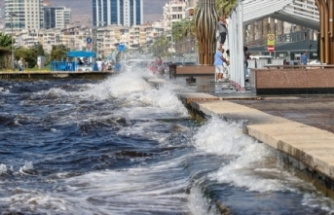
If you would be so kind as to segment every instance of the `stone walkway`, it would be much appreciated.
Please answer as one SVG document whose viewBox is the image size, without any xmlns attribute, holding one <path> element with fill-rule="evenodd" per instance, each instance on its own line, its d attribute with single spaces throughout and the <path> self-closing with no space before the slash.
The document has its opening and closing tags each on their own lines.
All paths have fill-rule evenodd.
<svg viewBox="0 0 334 215">
<path fill-rule="evenodd" d="M 232 102 L 239 104 L 262 111 L 268 114 L 281 117 L 315 127 L 329 131 L 334 133 L 334 97 L 316 97 L 314 96 L 305 98 L 301 97 L 264 97 L 263 100 L 232 100 Z"/>
</svg>

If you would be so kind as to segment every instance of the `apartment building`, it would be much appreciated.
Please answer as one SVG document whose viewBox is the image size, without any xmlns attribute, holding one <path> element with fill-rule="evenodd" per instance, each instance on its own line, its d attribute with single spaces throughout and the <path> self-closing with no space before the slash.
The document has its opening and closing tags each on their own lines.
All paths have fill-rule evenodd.
<svg viewBox="0 0 334 215">
<path fill-rule="evenodd" d="M 165 30 L 169 30 L 172 28 L 172 24 L 186 18 L 186 12 L 187 4 L 182 0 L 171 0 L 170 2 L 166 3 L 164 7 L 163 8 L 163 16 L 164 26 Z"/>
<path fill-rule="evenodd" d="M 44 9 L 44 27 L 45 29 L 56 28 L 64 28 L 67 26 L 66 25 L 70 24 L 71 20 L 71 9 L 65 7 L 45 6 Z"/>
<path fill-rule="evenodd" d="M 44 19 L 43 0 L 5 0 L 5 28 L 16 30 L 21 29 L 40 29 L 44 27 Z"/>
<path fill-rule="evenodd" d="M 128 26 L 127 27 L 135 25 L 139 25 L 143 23 L 143 0 L 93 0 L 92 3 L 93 3 L 92 7 L 93 11 L 93 26 L 97 26 L 118 25 Z"/>
</svg>

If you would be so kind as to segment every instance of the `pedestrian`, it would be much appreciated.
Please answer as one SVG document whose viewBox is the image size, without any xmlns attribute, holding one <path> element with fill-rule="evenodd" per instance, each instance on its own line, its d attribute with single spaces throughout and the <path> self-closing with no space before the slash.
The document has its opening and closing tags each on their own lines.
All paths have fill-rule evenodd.
<svg viewBox="0 0 334 215">
<path fill-rule="evenodd" d="M 229 65 L 229 61 L 225 58 L 224 59 L 223 52 L 224 54 L 224 49 L 219 47 L 216 52 L 214 57 L 215 75 L 216 82 L 220 82 L 222 81 L 224 69 L 223 62 L 225 62 L 227 66 Z"/>
<path fill-rule="evenodd" d="M 96 62 L 98 69 L 99 72 L 102 71 L 102 67 L 103 61 L 99 58 Z"/>
<path fill-rule="evenodd" d="M 246 46 L 244 46 L 244 74 L 245 80 L 247 79 L 248 71 L 248 60 L 250 57 L 247 52 L 248 51 L 248 47 Z"/>
<path fill-rule="evenodd" d="M 306 50 L 301 57 L 301 64 L 303 65 L 307 65 L 308 60 L 308 56 Z"/>
<path fill-rule="evenodd" d="M 156 60 L 155 64 L 156 62 L 157 72 L 159 72 L 161 74 L 163 74 L 163 62 L 161 57 L 159 56 Z"/>
<path fill-rule="evenodd" d="M 21 57 L 19 61 L 18 60 L 19 71 L 24 71 L 24 59 Z"/>
<path fill-rule="evenodd" d="M 227 34 L 227 25 L 225 17 L 222 15 L 221 15 L 218 22 L 218 27 L 220 38 L 220 44 L 219 48 L 222 48 L 226 40 Z"/>
<path fill-rule="evenodd" d="M 224 70 L 224 75 L 223 73 L 224 77 L 224 81 L 228 80 L 230 76 L 229 68 L 229 64 L 228 66 L 225 62 L 223 62 Z M 228 48 L 225 52 L 225 55 L 223 52 L 223 55 L 227 62 L 228 61 L 229 63 L 230 59 L 230 53 Z"/>
</svg>

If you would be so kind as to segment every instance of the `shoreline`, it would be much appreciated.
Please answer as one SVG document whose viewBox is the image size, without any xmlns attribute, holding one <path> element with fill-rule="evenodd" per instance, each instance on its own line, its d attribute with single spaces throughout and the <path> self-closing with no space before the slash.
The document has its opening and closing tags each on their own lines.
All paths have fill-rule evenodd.
<svg viewBox="0 0 334 215">
<path fill-rule="evenodd" d="M 334 156 L 331 155 L 331 150 L 334 149 L 334 133 L 329 131 L 305 124 L 287 119 L 287 118 L 272 115 L 262 111 L 242 104 L 234 103 L 230 97 L 226 99 L 206 93 L 179 93 L 178 97 L 185 106 L 194 120 L 204 120 L 210 116 L 217 116 L 223 120 L 243 121 L 243 133 L 272 148 L 277 152 L 277 158 L 284 163 L 285 168 L 293 169 L 298 177 L 311 183 L 326 196 L 334 199 Z M 155 79 L 143 78 L 148 82 L 156 87 L 163 84 L 166 80 L 154 78 Z M 240 101 L 240 98 L 235 99 Z"/>
</svg>

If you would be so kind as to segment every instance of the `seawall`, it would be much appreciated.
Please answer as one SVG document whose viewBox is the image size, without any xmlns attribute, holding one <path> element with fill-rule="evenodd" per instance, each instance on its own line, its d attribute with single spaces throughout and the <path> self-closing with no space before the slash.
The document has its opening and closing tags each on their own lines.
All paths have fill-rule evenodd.
<svg viewBox="0 0 334 215">
<path fill-rule="evenodd" d="M 289 167 L 293 167 L 297 174 L 301 177 L 311 182 L 320 190 L 328 196 L 334 198 L 334 133 L 326 130 L 303 123 L 291 120 L 284 117 L 276 116 L 266 113 L 260 110 L 243 105 L 233 101 L 233 98 L 227 98 L 217 97 L 213 95 L 204 93 L 179 93 L 179 98 L 192 114 L 195 117 L 205 118 L 212 116 L 217 116 L 225 120 L 242 121 L 244 126 L 244 133 L 273 148 L 277 151 L 278 157 Z M 163 85 L 163 80 L 154 79 L 152 84 L 156 86 L 157 82 Z M 306 106 L 301 103 L 299 107 L 306 110 Z M 295 105 L 300 101 L 294 100 Z M 334 103 L 334 98 L 333 101 L 329 100 L 328 102 Z M 147 79 L 148 83 L 151 80 Z"/>
</svg>

